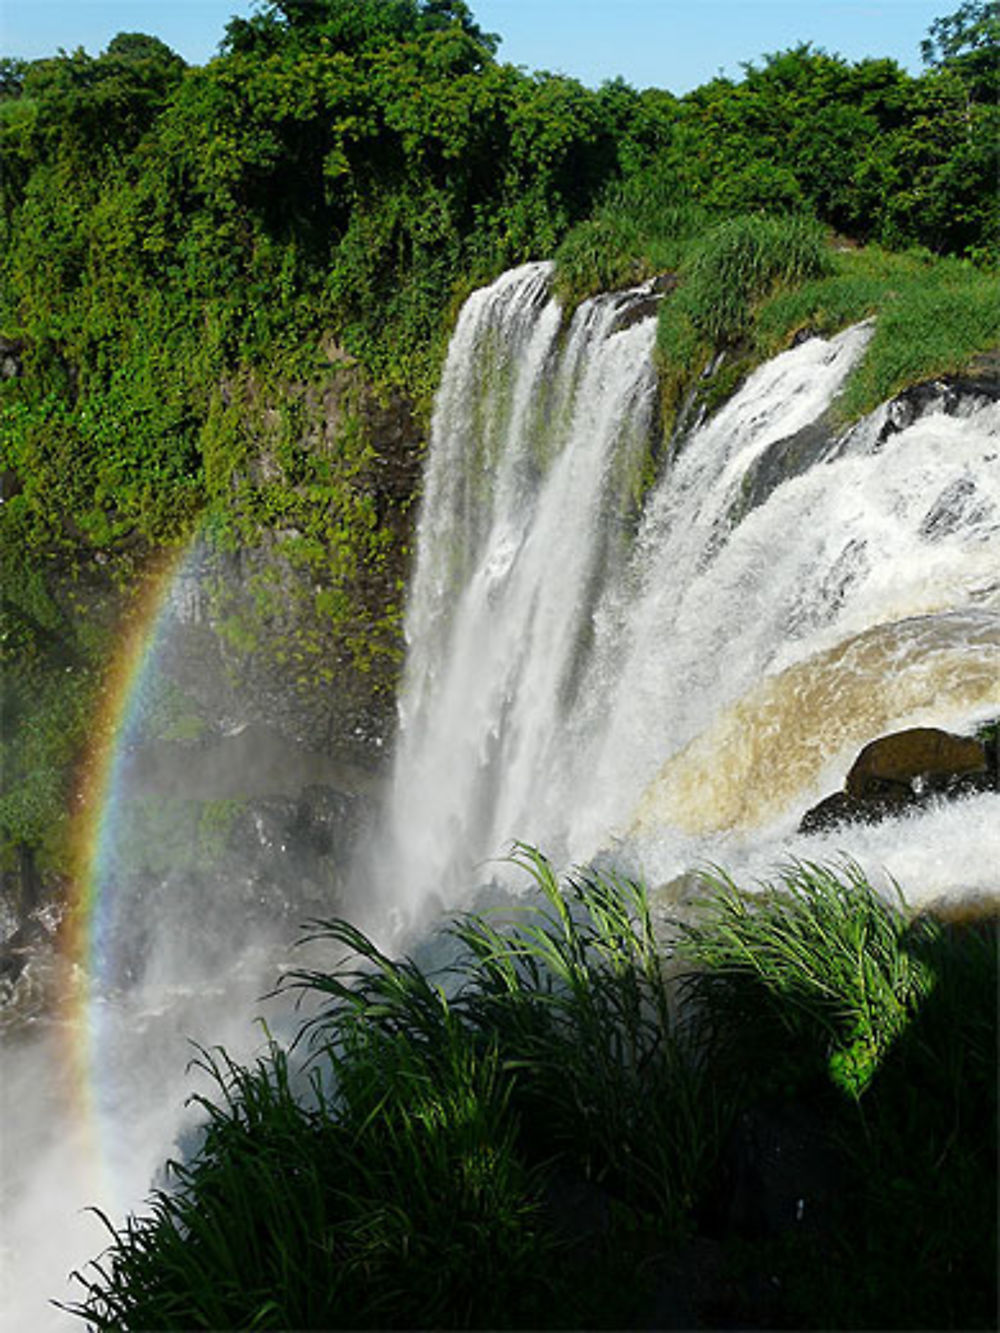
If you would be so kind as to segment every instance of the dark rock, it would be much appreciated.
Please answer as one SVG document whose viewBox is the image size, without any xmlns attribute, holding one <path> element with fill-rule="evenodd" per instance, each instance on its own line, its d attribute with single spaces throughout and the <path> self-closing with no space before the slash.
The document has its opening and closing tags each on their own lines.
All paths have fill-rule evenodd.
<svg viewBox="0 0 1000 1333">
<path fill-rule="evenodd" d="M 989 773 L 984 744 L 972 738 L 956 736 L 935 728 L 913 728 L 876 739 L 864 747 L 848 774 L 845 785 L 846 794 L 855 800 L 886 799 L 904 800 L 928 790 L 940 791 L 952 788 L 957 781 L 972 777 L 984 777 Z"/>
<path fill-rule="evenodd" d="M 771 444 L 748 469 L 743 482 L 742 494 L 728 515 L 727 522 L 733 526 L 766 500 L 783 481 L 802 474 L 817 464 L 837 457 L 852 438 L 852 430 L 845 433 L 837 429 L 834 412 L 829 410 L 795 433 Z M 945 377 L 915 385 L 903 391 L 887 405 L 886 414 L 873 445 L 876 450 L 895 434 L 931 412 L 954 416 L 966 416 L 986 403 L 1000 401 L 1000 364 L 983 358 L 964 376 Z M 941 497 L 936 508 L 942 512 L 931 512 L 925 522 L 933 527 L 948 521 L 949 497 Z M 794 337 L 793 346 L 809 339 L 810 330 L 802 330 Z M 975 502 L 963 494 L 951 498 L 957 502 Z M 948 529 L 940 528 L 939 536 Z"/>
<path fill-rule="evenodd" d="M 748 467 L 743 480 L 741 494 L 727 516 L 727 524 L 733 526 L 766 501 L 778 486 L 790 478 L 801 475 L 832 454 L 838 445 L 833 422 L 832 411 L 828 410 L 815 420 L 791 435 L 777 441 L 771 445 Z"/>
<path fill-rule="evenodd" d="M 889 816 L 899 805 L 883 801 L 858 801 L 842 790 L 822 799 L 804 815 L 797 829 L 802 833 L 820 832 L 849 823 L 873 823 Z"/>
<path fill-rule="evenodd" d="M 863 748 L 848 773 L 844 789 L 824 798 L 804 814 L 797 829 L 802 833 L 822 832 L 849 823 L 875 823 L 940 797 L 957 798 L 982 791 L 1000 790 L 994 741 L 959 736 L 934 728 L 913 728 L 876 739 Z"/>
<path fill-rule="evenodd" d="M 876 447 L 880 446 L 895 434 L 905 429 L 933 410 L 951 416 L 965 416 L 989 403 L 1000 401 L 1000 375 L 984 361 L 980 372 L 962 376 L 951 376 L 910 386 L 888 404 L 885 421 L 878 434 Z"/>
<path fill-rule="evenodd" d="M 19 341 L 0 336 L 0 380 L 8 380 L 20 377 L 23 372 L 23 357 L 24 345 Z"/>
<path fill-rule="evenodd" d="M 52 941 L 52 932 L 41 916 L 32 916 L 25 920 L 10 937 L 0 945 L 0 989 L 10 988 L 15 984 L 24 968 L 38 950 Z"/>
<path fill-rule="evenodd" d="M 664 295 L 676 287 L 679 281 L 676 274 L 661 274 L 639 289 L 621 294 L 621 308 L 611 327 L 611 332 L 615 333 L 628 329 L 640 321 L 656 315 Z"/>
<path fill-rule="evenodd" d="M 658 275 L 651 280 L 651 287 L 654 293 L 666 294 L 675 290 L 680 282 L 679 276 L 675 273 L 667 272 Z"/>
</svg>

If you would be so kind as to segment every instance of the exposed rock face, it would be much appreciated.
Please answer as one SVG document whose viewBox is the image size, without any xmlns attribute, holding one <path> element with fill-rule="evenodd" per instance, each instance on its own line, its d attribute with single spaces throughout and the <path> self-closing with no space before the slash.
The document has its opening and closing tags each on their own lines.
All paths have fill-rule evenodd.
<svg viewBox="0 0 1000 1333">
<path fill-rule="evenodd" d="M 414 514 L 424 448 L 424 426 L 412 402 L 397 390 L 381 397 L 359 367 L 328 341 L 323 350 L 330 365 L 315 383 L 284 385 L 280 392 L 248 382 L 227 386 L 228 401 L 246 417 L 254 442 L 237 487 L 281 484 L 292 497 L 314 504 L 308 481 L 300 481 L 289 461 L 280 408 L 292 406 L 301 416 L 300 433 L 293 451 L 330 466 L 336 475 L 347 440 L 358 465 L 343 482 L 346 504 L 358 503 L 370 511 L 370 529 L 360 535 L 371 548 L 344 550 L 344 516 L 330 500 L 322 524 L 330 535 L 330 560 L 303 561 L 303 544 L 316 542 L 293 526 L 262 529 L 252 548 L 233 554 L 223 575 L 224 593 L 207 616 L 209 630 L 221 628 L 216 648 L 239 696 L 253 704 L 231 719 L 237 723 L 267 723 L 300 744 L 349 757 L 354 764 L 373 764 L 394 732 L 396 674 L 403 655 L 399 625 L 386 613 L 400 605 L 400 589 L 406 585 Z M 342 602 L 346 596 L 353 610 L 337 620 L 320 609 L 324 599 Z"/>
<path fill-rule="evenodd" d="M 850 822 L 873 823 L 898 813 L 905 808 L 920 805 L 937 796 L 959 796 L 978 791 L 1000 789 L 995 745 L 976 738 L 959 736 L 934 728 L 912 728 L 876 739 L 863 748 L 848 773 L 844 789 L 825 798 L 805 814 L 798 828 L 803 833 L 815 832 Z"/>
<path fill-rule="evenodd" d="M 933 410 L 950 416 L 965 416 L 980 408 L 983 404 L 1000 400 L 1000 378 L 988 362 L 982 361 L 977 368 L 978 373 L 969 376 L 947 377 L 914 385 L 904 390 L 886 405 L 883 422 L 878 438 L 880 444 Z"/>
</svg>

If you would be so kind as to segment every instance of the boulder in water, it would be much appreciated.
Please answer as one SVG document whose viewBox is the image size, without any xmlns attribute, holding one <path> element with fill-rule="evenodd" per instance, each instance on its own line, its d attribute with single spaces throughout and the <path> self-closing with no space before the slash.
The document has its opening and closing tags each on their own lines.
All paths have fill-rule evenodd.
<svg viewBox="0 0 1000 1333">
<path fill-rule="evenodd" d="M 890 798 L 907 799 L 926 790 L 947 790 L 966 777 L 987 775 L 988 767 L 985 746 L 975 738 L 956 736 L 936 728 L 913 728 L 878 738 L 863 748 L 847 776 L 845 787 L 847 794 L 855 799 Z"/>
<path fill-rule="evenodd" d="M 958 736 L 936 728 L 913 728 L 877 738 L 860 751 L 846 778 L 844 789 L 827 797 L 807 811 L 799 824 L 799 832 L 811 833 L 853 822 L 874 823 L 938 795 L 957 796 L 998 787 L 995 748 L 977 738 Z"/>
</svg>

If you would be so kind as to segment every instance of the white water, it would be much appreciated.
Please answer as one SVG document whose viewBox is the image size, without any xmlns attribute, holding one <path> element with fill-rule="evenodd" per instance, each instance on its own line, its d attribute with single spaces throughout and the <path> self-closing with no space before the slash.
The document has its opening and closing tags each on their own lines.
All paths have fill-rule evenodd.
<svg viewBox="0 0 1000 1333">
<path fill-rule="evenodd" d="M 470 299 L 459 322 L 438 396 L 407 629 L 408 668 L 400 705 L 401 735 L 390 817 L 393 861 L 382 870 L 385 882 L 450 893 L 473 882 L 478 862 L 502 850 L 513 835 L 537 839 L 552 832 L 560 813 L 549 802 L 550 783 L 566 754 L 565 720 L 573 714 L 599 602 L 608 583 L 622 576 L 628 560 L 628 507 L 651 423 L 654 383 L 651 364 L 654 324 L 647 320 L 610 335 L 622 302 L 607 296 L 583 305 L 562 337 L 559 308 L 545 297 L 547 266 L 538 264 L 514 271 Z"/>
<path fill-rule="evenodd" d="M 962 418 L 932 412 L 879 443 L 886 408 L 828 445 L 819 461 L 736 521 L 750 468 L 775 444 L 822 417 L 872 336 L 868 325 L 804 343 L 761 367 L 718 415 L 686 437 L 636 516 L 637 463 L 654 423 L 653 318 L 615 332 L 621 297 L 586 302 L 561 336 L 558 309 L 544 298 L 545 266 L 531 264 L 470 298 L 453 340 L 436 409 L 407 628 L 408 664 L 400 708 L 401 733 L 386 831 L 388 882 L 406 887 L 414 914 L 428 896 L 451 902 L 490 876 L 514 838 L 534 842 L 564 865 L 604 852 L 658 884 L 709 858 L 762 874 L 790 853 L 815 855 L 846 847 L 871 861 L 872 874 L 905 865 L 912 899 L 999 888 L 1000 826 L 991 796 L 867 830 L 807 839 L 793 833 L 804 810 L 841 784 L 855 753 L 871 737 L 909 725 L 967 726 L 1000 711 L 1000 407 L 982 404 Z M 938 855 L 945 824 L 962 854 Z"/>
</svg>

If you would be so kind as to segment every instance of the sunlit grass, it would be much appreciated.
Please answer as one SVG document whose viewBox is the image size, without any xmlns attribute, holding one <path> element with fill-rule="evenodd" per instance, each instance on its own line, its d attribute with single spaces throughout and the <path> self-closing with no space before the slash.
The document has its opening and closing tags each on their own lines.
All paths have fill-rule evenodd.
<svg viewBox="0 0 1000 1333">
<path fill-rule="evenodd" d="M 854 420 L 910 385 L 946 374 L 961 374 L 978 354 L 1000 348 L 1000 275 L 996 270 L 982 269 L 957 259 L 936 259 L 924 253 L 894 254 L 871 247 L 834 254 L 832 274 L 780 292 L 762 305 L 756 315 L 754 333 L 756 351 L 762 360 L 787 346 L 791 335 L 804 330 L 827 336 L 866 318 L 875 318 L 875 334 L 836 406 L 842 419 Z"/>
<path fill-rule="evenodd" d="M 871 887 L 860 868 L 848 861 L 837 868 L 799 862 L 785 869 L 778 882 L 752 895 L 743 894 L 723 871 L 704 880 L 712 892 L 699 921 L 685 927 L 679 950 L 699 965 L 690 987 L 733 1041 L 753 1040 L 749 1024 L 759 1024 L 762 1010 L 769 1010 L 789 1039 L 826 1052 L 831 1081 L 855 1097 L 866 1091 L 884 1057 L 933 986 L 933 972 L 913 949 L 914 943 L 937 929 L 927 917 L 915 922 L 900 897 L 891 904 Z"/>
</svg>

